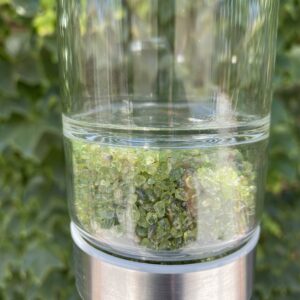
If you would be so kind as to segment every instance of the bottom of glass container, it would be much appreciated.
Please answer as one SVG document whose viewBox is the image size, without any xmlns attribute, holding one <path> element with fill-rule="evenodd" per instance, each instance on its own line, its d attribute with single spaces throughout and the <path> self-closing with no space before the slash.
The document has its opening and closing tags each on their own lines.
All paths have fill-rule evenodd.
<svg viewBox="0 0 300 300">
<path fill-rule="evenodd" d="M 246 244 L 255 234 L 259 230 L 259 226 L 257 226 L 252 230 L 237 239 L 220 243 L 211 244 L 207 246 L 200 245 L 200 242 L 196 243 L 192 246 L 176 251 L 154 251 L 140 247 L 130 248 L 121 243 L 117 245 L 113 242 L 113 246 L 98 240 L 84 230 L 77 224 L 73 223 L 76 228 L 80 233 L 84 240 L 97 249 L 113 256 L 129 260 L 140 262 L 165 264 L 169 265 L 176 264 L 184 264 L 206 262 L 212 261 L 228 255 L 238 250 Z"/>
<path fill-rule="evenodd" d="M 252 295 L 254 270 L 255 250 L 259 237 L 259 227 L 256 231 L 251 239 L 242 247 L 233 253 L 213 261 L 196 263 L 178 263 L 174 262 L 171 266 L 163 263 L 152 263 L 138 262 L 113 256 L 96 249 L 84 240 L 76 227 L 71 223 L 71 233 L 73 238 L 76 285 L 79 293 L 82 299 L 90 299 L 129 300 L 136 299 L 140 300 L 175 299 L 183 299 L 187 300 L 202 299 L 219 300 L 219 299 L 242 300 L 250 300 Z"/>
</svg>

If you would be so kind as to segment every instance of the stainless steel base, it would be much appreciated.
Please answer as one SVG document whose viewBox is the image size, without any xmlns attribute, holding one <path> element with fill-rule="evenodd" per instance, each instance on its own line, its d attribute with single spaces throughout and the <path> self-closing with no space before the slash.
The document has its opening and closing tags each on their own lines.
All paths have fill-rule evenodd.
<svg viewBox="0 0 300 300">
<path fill-rule="evenodd" d="M 79 293 L 84 300 L 249 300 L 252 294 L 253 284 L 253 271 L 255 256 L 255 247 L 258 241 L 259 235 L 259 229 L 245 246 L 236 252 L 225 257 L 208 263 L 199 263 L 180 265 L 162 265 L 134 262 L 112 256 L 102 252 L 94 248 L 83 239 L 73 223 L 71 225 L 71 230 L 74 243 L 74 251 L 76 278 L 76 282 Z"/>
</svg>

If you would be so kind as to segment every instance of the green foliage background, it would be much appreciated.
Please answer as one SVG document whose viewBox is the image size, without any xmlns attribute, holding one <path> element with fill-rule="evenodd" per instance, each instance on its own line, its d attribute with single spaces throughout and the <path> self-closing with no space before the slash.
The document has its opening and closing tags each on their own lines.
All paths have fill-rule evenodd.
<svg viewBox="0 0 300 300">
<path fill-rule="evenodd" d="M 57 55 L 55 34 L 56 8 L 56 0 L 0 0 L 0 299 L 78 299 L 74 284 L 73 273 L 70 266 L 72 262 L 68 212 L 65 193 L 63 149 L 62 149 Z M 253 298 L 261 300 L 291 299 L 300 299 L 300 142 L 300 0 L 286 0 L 281 2 L 277 65 L 274 81 L 274 98 L 269 170 L 266 203 L 266 213 L 263 220 L 263 231 L 258 250 L 255 294 Z"/>
</svg>

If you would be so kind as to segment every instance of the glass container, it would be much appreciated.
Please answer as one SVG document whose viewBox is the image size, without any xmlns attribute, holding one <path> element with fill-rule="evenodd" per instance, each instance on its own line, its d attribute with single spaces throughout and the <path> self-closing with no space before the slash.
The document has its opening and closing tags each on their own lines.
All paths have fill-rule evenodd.
<svg viewBox="0 0 300 300">
<path fill-rule="evenodd" d="M 59 0 L 59 41 L 63 112 L 63 128 L 67 163 L 68 195 L 71 218 L 87 241 L 101 250 L 117 256 L 140 261 L 171 263 L 211 260 L 236 250 L 246 243 L 259 225 L 263 204 L 270 116 L 272 72 L 274 67 L 278 0 L 162 0 Z"/>
</svg>

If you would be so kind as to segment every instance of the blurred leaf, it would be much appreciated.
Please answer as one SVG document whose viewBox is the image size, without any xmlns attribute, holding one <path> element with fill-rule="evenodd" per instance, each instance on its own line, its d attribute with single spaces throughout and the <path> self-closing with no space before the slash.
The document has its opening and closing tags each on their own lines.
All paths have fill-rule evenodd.
<svg viewBox="0 0 300 300">
<path fill-rule="evenodd" d="M 265 230 L 269 232 L 275 236 L 279 238 L 282 236 L 282 230 L 279 224 L 270 217 L 272 216 L 266 215 L 265 215 L 263 219 L 263 223 L 265 227 Z"/>
<path fill-rule="evenodd" d="M 39 1 L 37 0 L 12 0 L 12 4 L 19 15 L 29 17 L 33 16 L 37 11 L 39 7 Z"/>
<path fill-rule="evenodd" d="M 18 63 L 16 67 L 16 72 L 19 77 L 20 80 L 26 83 L 33 85 L 39 84 L 44 79 L 43 75 L 44 75 L 41 68 L 40 63 L 37 59 L 31 56 L 29 56 L 21 59 Z"/>
<path fill-rule="evenodd" d="M 0 288 L 3 287 L 5 287 L 5 280 L 8 275 L 10 272 L 10 265 L 15 261 L 15 257 L 9 253 L 6 249 L 2 249 L 0 248 L 1 257 L 0 262 Z"/>
<path fill-rule="evenodd" d="M 13 33 L 10 35 L 8 37 L 5 41 L 5 47 L 6 51 L 10 56 L 15 57 L 26 54 L 30 51 L 30 34 L 27 30 L 23 32 L 17 32 Z"/>
<path fill-rule="evenodd" d="M 7 61 L 5 61 L 0 58 L 0 93 L 3 92 L 1 93 L 12 95 L 10 94 L 15 94 L 16 90 L 15 87 L 15 83 L 13 70 L 13 66 Z"/>
<path fill-rule="evenodd" d="M 25 101 L 21 101 L 23 102 L 14 99 L 10 99 L 8 98 L 2 101 L 2 108 L 0 111 L 0 120 L 7 119 L 9 119 L 13 113 L 19 114 L 25 116 L 28 111 L 26 110 L 28 109 L 27 104 Z"/>
<path fill-rule="evenodd" d="M 36 17 L 33 24 L 37 31 L 40 36 L 45 36 L 53 34 L 55 30 L 56 13 L 52 10 L 48 10 L 45 12 L 37 16 Z"/>
<path fill-rule="evenodd" d="M 32 244 L 25 254 L 22 259 L 24 263 L 23 262 L 23 267 L 26 271 L 31 273 L 35 281 L 39 284 L 41 284 L 48 274 L 56 269 L 59 269 L 63 267 L 63 265 L 59 259 L 51 252 L 49 248 L 46 248 L 41 245 L 36 245 Z M 47 263 L 45 266 L 45 261 Z"/>
<path fill-rule="evenodd" d="M 25 156 L 35 158 L 35 150 L 38 145 L 39 141 L 44 133 L 50 131 L 50 133 L 53 129 L 44 125 L 45 124 L 31 123 L 22 121 L 20 122 L 15 122 L 1 126 L 0 129 L 0 151 L 2 151 L 9 146 L 13 147 L 19 151 Z"/>
</svg>

